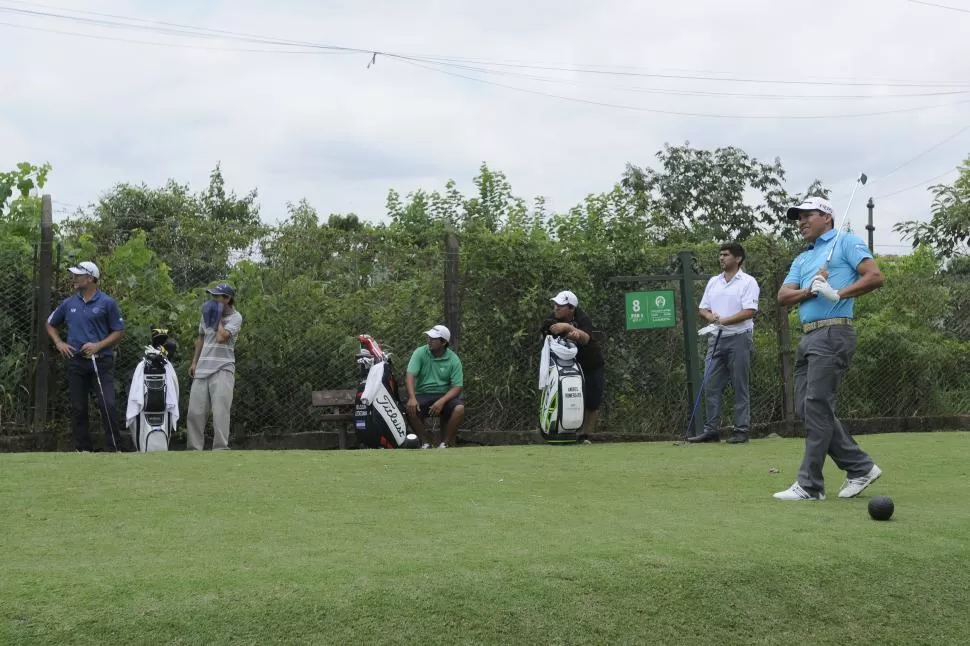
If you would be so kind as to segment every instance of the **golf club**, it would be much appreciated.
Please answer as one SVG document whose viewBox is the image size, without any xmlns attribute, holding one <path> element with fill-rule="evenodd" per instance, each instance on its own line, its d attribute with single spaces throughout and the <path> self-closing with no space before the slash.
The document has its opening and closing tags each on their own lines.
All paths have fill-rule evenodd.
<svg viewBox="0 0 970 646">
<path fill-rule="evenodd" d="M 696 413 L 698 409 L 704 389 L 718 344 L 721 337 L 722 329 L 719 328 L 715 337 L 714 343 L 710 353 L 710 357 L 707 361 L 701 383 L 696 396 L 688 423 L 685 429 L 684 438 L 684 443 L 687 443 Z M 700 331 L 703 332 L 713 326 L 707 326 Z"/>
<path fill-rule="evenodd" d="M 837 243 L 842 231 L 847 225 L 849 220 L 848 216 L 851 205 L 857 190 L 859 186 L 864 186 L 867 181 L 867 177 L 865 173 L 861 173 L 854 186 L 844 212 L 841 226 L 836 230 L 836 234 L 828 251 L 822 270 L 826 270 L 834 252 Z"/>
<path fill-rule="evenodd" d="M 105 415 L 105 419 L 108 426 L 113 450 L 118 453 L 118 449 L 115 436 L 114 424 L 112 420 L 112 414 L 108 411 L 103 388 L 96 360 L 96 355 L 91 355 L 91 358 L 101 398 L 102 415 Z"/>
</svg>

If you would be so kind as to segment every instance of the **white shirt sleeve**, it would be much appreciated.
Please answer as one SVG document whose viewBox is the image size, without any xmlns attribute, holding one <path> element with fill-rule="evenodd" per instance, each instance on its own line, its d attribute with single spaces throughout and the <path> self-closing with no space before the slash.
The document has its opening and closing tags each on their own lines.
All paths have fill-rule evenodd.
<svg viewBox="0 0 970 646">
<path fill-rule="evenodd" d="M 741 296 L 741 305 L 743 310 L 751 309 L 758 310 L 758 305 L 760 294 L 760 287 L 754 277 L 749 275 Z"/>
<path fill-rule="evenodd" d="M 701 300 L 699 305 L 699 309 L 711 309 L 710 300 L 710 295 L 711 287 L 714 283 L 718 276 L 713 276 L 708 282 L 706 286 Z"/>
</svg>

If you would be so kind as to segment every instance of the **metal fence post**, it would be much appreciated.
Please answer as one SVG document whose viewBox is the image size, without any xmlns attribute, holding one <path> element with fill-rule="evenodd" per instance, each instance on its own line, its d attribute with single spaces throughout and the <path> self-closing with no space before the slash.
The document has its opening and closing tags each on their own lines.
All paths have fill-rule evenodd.
<svg viewBox="0 0 970 646">
<path fill-rule="evenodd" d="M 51 308 L 52 274 L 52 243 L 53 239 L 52 220 L 52 201 L 50 195 L 42 195 L 41 234 L 39 252 L 37 256 L 38 267 L 35 288 L 35 319 L 36 323 L 35 352 L 36 369 L 35 374 L 33 430 L 37 447 L 41 448 L 47 419 L 50 364 L 49 350 L 50 344 L 46 329 L 46 324 Z"/>
</svg>

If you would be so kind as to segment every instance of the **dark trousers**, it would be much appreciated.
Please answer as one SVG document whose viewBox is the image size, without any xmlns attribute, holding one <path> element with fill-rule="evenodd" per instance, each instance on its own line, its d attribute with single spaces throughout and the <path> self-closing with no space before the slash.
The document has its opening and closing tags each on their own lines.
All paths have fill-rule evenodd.
<svg viewBox="0 0 970 646">
<path fill-rule="evenodd" d="M 117 410 L 113 370 L 114 360 L 112 356 L 97 358 L 97 375 L 95 371 L 94 362 L 89 358 L 77 357 L 68 360 L 67 375 L 71 408 L 72 428 L 75 449 L 81 451 L 91 451 L 93 447 L 88 427 L 89 395 L 93 395 L 97 403 L 105 433 L 105 451 L 117 451 L 122 449 Z M 100 376 L 100 389 L 98 383 L 98 376 Z"/>
<path fill-rule="evenodd" d="M 839 468 L 850 478 L 864 476 L 873 466 L 873 461 L 844 428 L 835 413 L 837 387 L 856 349 L 856 334 L 853 328 L 844 325 L 825 327 L 809 332 L 802 337 L 797 350 L 794 370 L 796 415 L 804 420 L 806 437 L 804 457 L 798 475 L 798 482 L 807 492 L 824 494 L 823 467 L 826 456 L 830 456 Z"/>
<path fill-rule="evenodd" d="M 718 341 L 714 335 L 709 336 L 707 358 L 709 363 L 708 376 L 705 388 L 706 400 L 706 417 L 704 432 L 716 433 L 719 427 L 723 393 L 730 382 L 734 393 L 734 432 L 748 433 L 750 425 L 750 370 L 753 351 L 753 333 L 749 331 L 722 337 Z M 717 350 L 714 354 L 714 343 L 717 342 Z"/>
</svg>

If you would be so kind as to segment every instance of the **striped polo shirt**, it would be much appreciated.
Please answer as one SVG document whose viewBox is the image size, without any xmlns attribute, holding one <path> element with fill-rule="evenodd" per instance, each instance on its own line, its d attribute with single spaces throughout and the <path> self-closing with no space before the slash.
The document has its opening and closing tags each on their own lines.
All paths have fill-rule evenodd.
<svg viewBox="0 0 970 646">
<path fill-rule="evenodd" d="M 204 338 L 200 356 L 196 365 L 195 378 L 205 378 L 222 370 L 235 371 L 235 358 L 234 349 L 238 333 L 243 321 L 242 316 L 239 312 L 234 310 L 230 315 L 222 317 L 222 325 L 231 336 L 226 343 L 219 343 L 216 338 L 216 329 L 207 329 L 200 318 L 199 332 Z"/>
</svg>

